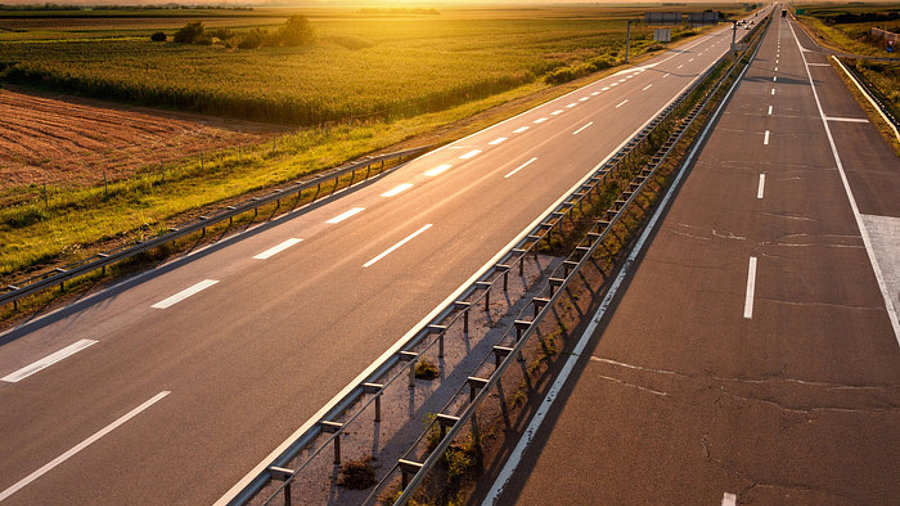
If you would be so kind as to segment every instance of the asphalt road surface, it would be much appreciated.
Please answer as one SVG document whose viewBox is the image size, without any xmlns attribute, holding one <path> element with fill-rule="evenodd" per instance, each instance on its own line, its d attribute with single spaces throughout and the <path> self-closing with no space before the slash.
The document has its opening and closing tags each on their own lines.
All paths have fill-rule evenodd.
<svg viewBox="0 0 900 506">
<path fill-rule="evenodd" d="M 895 281 L 900 258 L 900 161 L 886 146 L 820 51 L 790 20 L 776 16 L 757 55 L 656 234 L 610 320 L 596 332 L 546 419 L 499 499 L 500 504 L 551 504 L 562 496 L 571 504 L 897 504 L 900 493 L 900 347 L 896 318 L 900 288 Z"/>
<path fill-rule="evenodd" d="M 447 146 L 329 204 L 228 240 L 0 336 L 0 499 L 12 504 L 203 504 L 217 500 L 296 429 L 425 316 L 466 282 L 645 124 L 729 48 L 731 29 L 723 29 Z"/>
</svg>

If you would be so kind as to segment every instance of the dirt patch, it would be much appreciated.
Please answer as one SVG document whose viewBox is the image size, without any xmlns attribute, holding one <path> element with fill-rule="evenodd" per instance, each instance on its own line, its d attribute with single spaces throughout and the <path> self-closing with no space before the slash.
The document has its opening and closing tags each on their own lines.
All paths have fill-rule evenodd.
<svg viewBox="0 0 900 506">
<path fill-rule="evenodd" d="M 198 115 L 113 105 L 98 101 L 16 90 L 0 89 L 0 145 L 0 194 L 7 193 L 13 188 L 44 183 L 67 187 L 96 185 L 103 180 L 104 170 L 109 181 L 126 178 L 143 168 L 168 162 L 205 151 L 211 151 L 240 144 L 255 143 L 285 130 L 276 126 L 245 121 L 226 120 Z"/>
</svg>

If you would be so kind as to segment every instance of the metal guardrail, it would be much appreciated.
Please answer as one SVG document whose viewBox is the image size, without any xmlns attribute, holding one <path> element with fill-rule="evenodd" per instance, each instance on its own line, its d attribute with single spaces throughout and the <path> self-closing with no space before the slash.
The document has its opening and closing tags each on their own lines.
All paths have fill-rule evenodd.
<svg viewBox="0 0 900 506">
<path fill-rule="evenodd" d="M 259 208 L 275 202 L 280 206 L 280 200 L 316 188 L 316 193 L 307 206 L 321 196 L 330 196 L 334 194 L 343 177 L 350 175 L 350 180 L 345 188 L 369 179 L 374 166 L 379 163 L 381 167 L 375 175 L 384 174 L 384 162 L 397 160 L 398 164 L 429 150 L 432 146 L 425 146 L 366 158 L 296 183 L 285 188 L 276 189 L 270 194 L 260 197 L 255 197 L 241 204 L 227 207 L 209 215 L 205 215 L 187 224 L 171 229 L 167 233 L 139 243 L 96 255 L 82 261 L 27 280 L 24 286 L 8 285 L 0 296 L 0 306 L 12 303 L 18 310 L 18 301 L 23 298 L 57 286 L 64 291 L 66 282 L 96 270 L 104 270 L 109 266 L 144 252 L 198 232 L 205 233 L 206 228 L 228 220 L 231 224 L 235 217 L 251 211 L 257 213 Z M 334 184 L 322 194 L 323 184 L 334 179 Z M 356 182 L 357 171 L 366 173 Z"/>
<path fill-rule="evenodd" d="M 430 451 L 424 462 L 419 463 L 412 460 L 403 459 L 397 463 L 379 485 L 385 484 L 398 469 L 402 475 L 402 492 L 393 504 L 403 506 L 411 500 L 418 487 L 422 485 L 426 474 L 438 464 L 452 443 L 473 419 L 479 405 L 489 397 L 491 389 L 497 385 L 504 372 L 514 363 L 518 361 L 524 347 L 535 333 L 540 322 L 551 313 L 553 307 L 579 272 L 590 260 L 622 217 L 669 155 L 671 149 L 682 137 L 701 111 L 738 67 L 739 58 L 734 63 L 707 96 L 691 110 L 686 121 L 679 126 L 661 150 L 662 155 L 656 155 L 650 162 L 650 168 L 645 168 L 633 181 L 624 193 L 586 235 L 585 239 L 575 247 L 574 251 L 558 269 L 563 269 L 563 274 L 555 276 L 551 275 L 545 288 L 551 296 L 540 298 L 539 304 L 535 304 L 535 316 L 530 320 L 518 319 L 514 346 L 505 351 L 505 358 L 494 369 L 488 378 L 475 378 L 479 384 L 476 391 L 464 392 L 461 388 L 437 415 L 441 420 L 434 422 L 443 424 L 441 441 Z M 457 415 L 446 414 L 456 398 L 467 396 L 471 397 L 462 412 Z M 369 497 L 368 503 L 376 501 L 377 488 Z M 431 430 L 430 425 L 419 441 Z"/>
<path fill-rule="evenodd" d="M 340 434 L 373 402 L 377 404 L 385 388 L 404 376 L 424 351 L 410 351 L 432 335 L 434 339 L 425 347 L 425 351 L 435 345 L 442 346 L 446 330 L 462 319 L 464 327 L 468 328 L 468 312 L 483 301 L 488 305 L 491 289 L 495 283 L 502 282 L 504 286 L 511 269 L 517 266 L 521 275 L 526 257 L 537 254 L 537 249 L 542 242 L 550 241 L 555 230 L 561 234 L 564 219 L 576 209 L 581 210 L 585 200 L 593 198 L 619 163 L 631 160 L 648 141 L 649 135 L 675 111 L 706 79 L 724 59 L 698 78 L 693 85 L 679 96 L 619 151 L 603 164 L 570 195 L 551 211 L 516 245 L 505 252 L 498 263 L 490 268 L 454 301 L 441 308 L 437 316 L 416 330 L 410 338 L 380 364 L 375 365 L 373 371 L 360 380 L 345 396 L 324 409 L 322 416 L 308 421 L 297 438 L 236 494 L 227 500 L 229 505 L 243 505 L 249 503 L 273 478 L 282 484 L 263 502 L 268 503 L 282 493 L 289 498 L 291 483 L 315 457 L 331 445 L 339 455 Z M 311 453 L 302 464 L 293 469 L 286 468 L 315 438 L 324 433 L 332 434 L 325 442 Z M 342 423 L 335 422 L 366 394 L 371 396 L 358 411 Z M 386 379 L 386 374 L 399 364 L 403 364 L 397 373 Z M 465 301 L 473 294 L 479 292 L 474 299 Z M 655 158 L 653 163 L 662 163 Z M 634 194 L 626 201 L 631 202 Z M 443 454 L 435 451 L 434 455 Z"/>
</svg>

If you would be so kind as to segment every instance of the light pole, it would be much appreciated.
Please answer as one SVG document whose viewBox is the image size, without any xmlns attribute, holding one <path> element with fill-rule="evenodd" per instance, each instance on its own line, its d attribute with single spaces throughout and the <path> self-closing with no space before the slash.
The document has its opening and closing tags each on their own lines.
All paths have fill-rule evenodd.
<svg viewBox="0 0 900 506">
<path fill-rule="evenodd" d="M 633 22 L 639 22 L 641 19 L 630 19 L 626 21 L 626 43 L 624 63 L 628 63 L 628 59 L 630 46 L 630 24 Z"/>
<path fill-rule="evenodd" d="M 735 46 L 736 42 L 737 20 L 732 20 L 733 26 L 732 36 L 731 47 L 731 53 L 732 57 L 734 57 L 736 53 Z"/>
</svg>

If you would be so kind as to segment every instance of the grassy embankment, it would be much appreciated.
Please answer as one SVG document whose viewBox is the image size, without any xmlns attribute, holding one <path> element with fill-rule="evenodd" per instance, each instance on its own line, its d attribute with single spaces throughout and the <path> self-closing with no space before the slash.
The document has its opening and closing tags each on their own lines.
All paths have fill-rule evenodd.
<svg viewBox="0 0 900 506">
<path fill-rule="evenodd" d="M 167 168 L 164 181 L 157 166 L 112 186 L 108 195 L 100 188 L 70 188 L 50 194 L 48 206 L 40 196 L 0 211 L 0 277 L 10 281 L 25 269 L 69 262 L 113 245 L 144 238 L 177 223 L 186 213 L 293 179 L 443 128 L 444 135 L 431 135 L 421 141 L 445 142 L 534 105 L 525 96 L 542 100 L 566 90 L 551 90 L 544 76 L 566 66 L 577 76 L 596 69 L 598 61 L 620 62 L 623 50 L 623 19 L 635 12 L 590 9 L 537 11 L 455 12 L 450 16 L 372 17 L 331 11 L 311 20 L 319 41 L 311 48 L 269 48 L 241 51 L 215 46 L 193 46 L 149 42 L 150 26 L 118 31 L 102 28 L 103 37 L 84 42 L 68 36 L 79 31 L 77 22 L 58 30 L 44 24 L 37 39 L 26 32 L 5 32 L 0 39 L 0 52 L 7 78 L 20 83 L 93 96 L 242 117 L 282 121 L 305 126 L 279 140 L 274 153 L 268 144 L 244 153 L 225 152 L 206 160 L 202 171 L 196 158 Z M 635 56 L 654 47 L 647 30 L 637 30 L 632 46 Z M 484 111 L 494 111 L 472 122 L 469 118 Z M 34 188 L 23 188 L 23 194 L 35 195 Z M 461 128 L 449 127 L 464 120 Z"/>
<path fill-rule="evenodd" d="M 870 29 L 874 26 L 891 31 L 900 32 L 900 4 L 836 5 L 829 4 L 804 6 L 806 14 L 796 17 L 808 27 L 822 44 L 845 52 L 862 55 L 882 57 L 900 57 L 900 46 L 892 53 L 887 53 L 885 42 L 870 35 Z M 858 59 L 854 65 L 869 82 L 873 84 L 890 103 L 895 114 L 900 115 L 900 63 L 892 63 Z"/>
</svg>

